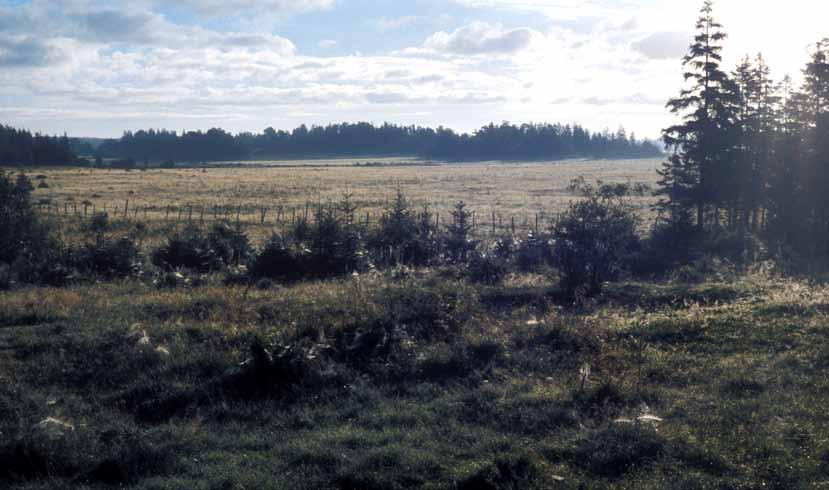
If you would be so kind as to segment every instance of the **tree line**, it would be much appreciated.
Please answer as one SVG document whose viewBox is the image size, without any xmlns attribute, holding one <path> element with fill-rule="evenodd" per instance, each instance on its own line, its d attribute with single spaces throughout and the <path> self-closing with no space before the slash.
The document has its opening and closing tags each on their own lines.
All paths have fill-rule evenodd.
<svg viewBox="0 0 829 490">
<path fill-rule="evenodd" d="M 775 82 L 763 54 L 744 58 L 730 73 L 723 66 L 722 51 L 727 35 L 722 25 L 715 19 L 713 1 L 706 0 L 696 25 L 697 33 L 683 62 L 687 86 L 667 107 L 681 120 L 664 131 L 664 140 L 669 150 L 669 157 L 660 172 L 661 211 L 667 226 L 681 236 L 697 232 L 709 233 L 723 230 L 740 234 L 765 237 L 770 252 L 815 258 L 829 256 L 829 38 L 811 46 L 801 85 L 797 88 L 790 77 Z"/>
<path fill-rule="evenodd" d="M 638 140 L 623 129 L 593 133 L 578 125 L 544 124 L 490 124 L 471 134 L 460 133 L 441 127 L 435 129 L 416 126 L 403 126 L 392 124 L 375 125 L 368 123 L 344 123 L 309 127 L 303 125 L 291 131 L 267 128 L 261 134 L 245 133 L 234 135 L 217 128 L 204 132 L 198 131 L 179 132 L 164 130 L 145 130 L 124 133 L 120 139 L 106 141 L 97 151 L 104 158 L 131 159 L 139 163 L 172 161 L 185 162 L 355 156 L 418 156 L 424 158 L 459 160 L 503 160 L 558 159 L 577 157 L 606 158 L 634 158 L 659 156 L 663 151 L 653 142 Z"/>
<path fill-rule="evenodd" d="M 75 155 L 72 148 L 72 142 L 67 136 L 53 137 L 14 128 L 0 124 L 0 165 L 67 165 L 75 162 Z"/>
</svg>

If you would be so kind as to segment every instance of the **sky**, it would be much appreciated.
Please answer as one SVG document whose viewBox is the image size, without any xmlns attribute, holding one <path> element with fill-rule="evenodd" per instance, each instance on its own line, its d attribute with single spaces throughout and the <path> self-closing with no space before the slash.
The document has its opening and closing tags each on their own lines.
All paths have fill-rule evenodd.
<svg viewBox="0 0 829 490">
<path fill-rule="evenodd" d="M 664 104 L 682 88 L 681 59 L 690 43 L 701 0 L 172 0 L 0 0 L 0 123 L 46 133 L 93 137 L 117 137 L 125 130 L 163 128 L 180 131 L 221 127 L 234 133 L 348 121 L 391 122 L 471 131 L 492 121 L 579 123 L 595 131 L 624 127 L 641 138 L 655 138 L 673 121 Z M 808 58 L 809 46 L 828 35 L 829 2 L 810 0 L 718 0 L 715 13 L 731 37 L 726 41 L 725 64 L 730 70 L 743 56 L 763 53 L 778 79 L 787 73 L 797 79 Z"/>
</svg>

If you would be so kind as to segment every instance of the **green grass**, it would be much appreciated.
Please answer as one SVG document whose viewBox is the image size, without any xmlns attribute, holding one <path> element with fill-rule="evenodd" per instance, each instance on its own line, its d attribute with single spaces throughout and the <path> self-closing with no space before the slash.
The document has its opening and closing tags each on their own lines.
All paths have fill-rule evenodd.
<svg viewBox="0 0 829 490">
<path fill-rule="evenodd" d="M 425 272 L 406 279 L 372 276 L 262 290 L 221 286 L 221 277 L 210 277 L 203 287 L 163 291 L 137 281 L 79 286 L 66 289 L 24 289 L 0 293 L 0 488 L 82 488 L 111 485 L 139 488 L 305 488 L 309 489 L 482 488 L 509 489 L 648 488 L 816 488 L 829 482 L 829 381 L 824 374 L 829 365 L 828 288 L 753 276 L 735 282 L 694 285 L 625 283 L 611 286 L 602 298 L 577 310 L 559 301 L 555 286 L 540 277 L 518 276 L 497 287 L 474 285 Z M 257 343 L 266 346 L 274 356 L 242 365 Z M 48 416 L 71 425 L 52 433 L 36 426 Z"/>
</svg>

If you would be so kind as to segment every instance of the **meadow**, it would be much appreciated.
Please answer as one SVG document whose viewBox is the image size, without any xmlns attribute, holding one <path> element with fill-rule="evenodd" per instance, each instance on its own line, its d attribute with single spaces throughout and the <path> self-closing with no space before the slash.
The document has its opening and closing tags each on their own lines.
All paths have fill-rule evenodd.
<svg viewBox="0 0 829 490">
<path fill-rule="evenodd" d="M 806 279 L 785 278 L 767 263 L 747 268 L 722 267 L 702 278 L 679 274 L 648 282 L 629 276 L 606 286 L 602 295 L 575 303 L 560 290 L 555 271 L 509 272 L 494 285 L 473 281 L 457 267 L 393 268 L 316 281 L 239 283 L 231 270 L 207 273 L 180 284 L 159 283 L 147 272 L 121 280 L 77 282 L 61 288 L 21 286 L 0 292 L 0 487 L 30 489 L 122 487 L 146 489 L 540 489 L 807 489 L 829 485 L 829 383 L 823 372 L 829 364 L 829 288 Z M 181 224 L 161 214 L 164 205 L 230 204 L 304 207 L 308 201 L 340 198 L 346 184 L 364 207 L 379 214 L 399 184 L 411 199 L 445 212 L 459 198 L 485 213 L 555 213 L 576 196 L 567 189 L 571 180 L 583 174 L 609 182 L 654 183 L 656 161 L 364 168 L 225 168 L 131 171 L 80 169 L 38 169 L 48 186 L 35 190 L 35 199 L 120 203 L 124 196 L 153 209 L 144 225 L 160 236 Z M 85 239 L 81 218 L 48 217 L 75 241 Z M 110 234 L 123 233 L 144 220 L 141 213 L 122 222 L 114 217 Z M 260 240 L 274 225 L 244 225 Z M 635 198 L 641 210 L 655 198 Z"/>
<path fill-rule="evenodd" d="M 67 227 L 67 235 L 73 236 L 80 221 L 64 218 L 105 211 L 114 219 L 125 218 L 146 223 L 151 231 L 188 221 L 240 220 L 254 241 L 260 242 L 293 218 L 311 213 L 317 205 L 340 201 L 346 193 L 357 206 L 360 219 L 376 222 L 399 188 L 415 206 L 426 206 L 445 223 L 454 204 L 462 200 L 473 210 L 482 229 L 492 231 L 493 214 L 499 232 L 514 225 L 523 232 L 535 227 L 536 215 L 543 226 L 575 198 L 569 187 L 573 179 L 584 176 L 610 183 L 639 183 L 655 187 L 660 160 L 577 160 L 558 162 L 505 163 L 501 162 L 413 166 L 409 160 L 379 160 L 380 166 L 358 166 L 378 160 L 360 160 L 261 162 L 242 165 L 199 168 L 131 170 L 72 168 L 39 169 L 29 177 L 44 176 L 47 187 L 35 189 L 35 201 L 43 203 L 45 215 L 56 217 L 56 222 Z M 651 196 L 636 198 L 636 205 L 647 221 L 653 218 L 651 206 L 656 200 Z"/>
</svg>

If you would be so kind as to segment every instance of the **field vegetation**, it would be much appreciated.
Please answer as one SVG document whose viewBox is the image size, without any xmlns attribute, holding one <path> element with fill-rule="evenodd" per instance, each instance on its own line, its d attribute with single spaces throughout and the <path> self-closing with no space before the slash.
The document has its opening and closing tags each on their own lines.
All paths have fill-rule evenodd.
<svg viewBox="0 0 829 490">
<path fill-rule="evenodd" d="M 829 485 L 829 389 L 824 371 L 829 365 L 829 291 L 825 284 L 829 250 L 829 172 L 829 41 L 810 53 L 802 90 L 779 97 L 763 59 L 747 60 L 730 76 L 720 68 L 723 32 L 706 0 L 685 65 L 687 88 L 668 104 L 680 122 L 663 133 L 671 152 L 657 172 L 653 161 L 392 166 L 168 169 L 121 170 L 66 168 L 0 174 L 0 485 L 4 488 L 261 488 L 357 490 L 423 488 L 468 490 L 595 489 L 807 489 Z M 478 152 L 509 126 L 451 141 Z M 69 143 L 6 131 L 45 148 Z M 516 140 L 530 141 L 556 126 L 538 126 Z M 237 141 L 216 130 L 211 137 Z"/>
<path fill-rule="evenodd" d="M 252 240 L 235 222 L 195 224 L 97 218 L 78 221 L 68 241 L 41 234 L 50 220 L 34 211 L 17 214 L 18 231 L 32 231 L 28 257 L 4 269 L 6 292 L 0 292 L 0 433 L 0 481 L 12 488 L 80 488 L 115 485 L 137 488 L 497 488 L 805 488 L 827 479 L 825 388 L 820 381 L 828 339 L 823 327 L 829 291 L 803 280 L 783 280 L 773 265 L 746 267 L 710 256 L 658 277 L 649 272 L 648 241 L 639 241 L 636 211 L 642 199 L 631 186 L 575 181 L 546 197 L 562 199 L 555 226 L 544 225 L 542 233 L 474 237 L 469 206 L 447 208 L 448 223 L 438 228 L 399 187 L 369 228 L 356 221 L 358 202 L 338 198 L 311 213 L 321 213 L 263 241 Z M 43 171 L 55 186 L 34 190 L 30 180 L 5 177 L 14 204 L 45 192 L 67 192 L 73 169 Z M 504 167 L 500 175 L 521 171 L 526 181 L 495 191 L 516 200 L 540 166 Z M 585 251 L 587 237 L 620 246 L 612 256 L 601 251 L 573 254 L 567 242 Z M 121 188 L 146 185 L 151 172 L 120 173 Z M 391 186 L 402 170 L 394 169 L 386 179 L 349 185 L 368 195 L 372 186 Z M 609 223 L 573 236 L 572 219 Z M 550 164 L 542 169 L 568 177 L 579 170 Z M 140 230 L 156 229 L 157 241 L 141 241 Z M 468 167 L 426 169 L 452 176 Z M 616 184 L 639 179 L 644 173 L 616 177 Z M 101 191 L 98 181 L 79 195 Z M 151 187 L 139 188 L 152 203 Z M 442 194 L 439 186 L 421 196 Z"/>
<path fill-rule="evenodd" d="M 451 219 L 449 212 L 456 202 L 463 199 L 475 213 L 477 230 L 491 235 L 493 212 L 498 233 L 511 227 L 514 219 L 517 230 L 524 232 L 534 228 L 537 214 L 542 228 L 576 196 L 569 186 L 573 180 L 584 175 L 609 183 L 626 183 L 655 187 L 659 161 L 654 159 L 637 160 L 579 160 L 559 162 L 511 163 L 495 162 L 429 166 L 389 166 L 397 161 L 383 161 L 379 167 L 354 166 L 365 162 L 361 160 L 315 161 L 294 161 L 286 168 L 285 162 L 236 167 L 132 170 L 81 168 L 42 168 L 29 175 L 36 187 L 32 197 L 41 207 L 44 218 L 54 222 L 69 240 L 78 239 L 80 230 L 95 212 L 107 212 L 111 222 L 125 222 L 115 229 L 123 232 L 128 223 L 142 222 L 147 226 L 148 239 L 158 241 L 167 230 L 190 221 L 211 223 L 236 220 L 237 215 L 249 236 L 258 244 L 268 239 L 274 231 L 283 231 L 299 217 L 313 217 L 313 208 L 341 200 L 346 192 L 359 210 L 360 220 L 376 224 L 399 187 L 415 207 L 427 207 L 444 224 Z M 654 196 L 633 196 L 635 204 L 647 222 L 652 223 Z"/>
</svg>

